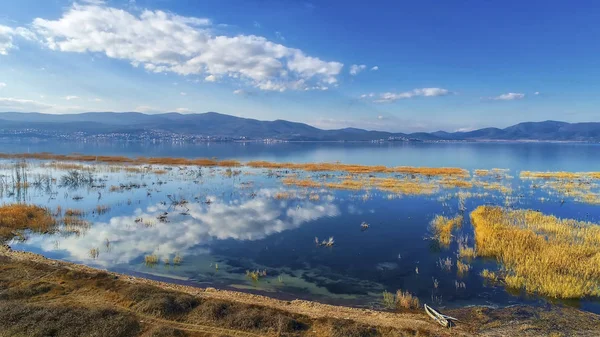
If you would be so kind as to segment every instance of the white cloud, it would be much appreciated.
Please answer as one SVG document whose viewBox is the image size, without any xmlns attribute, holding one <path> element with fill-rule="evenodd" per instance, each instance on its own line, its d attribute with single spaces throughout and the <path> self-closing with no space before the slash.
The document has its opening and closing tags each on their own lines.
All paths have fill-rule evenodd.
<svg viewBox="0 0 600 337">
<path fill-rule="evenodd" d="M 394 102 L 398 100 L 407 99 L 417 97 L 430 97 L 445 96 L 451 94 L 449 90 L 441 88 L 418 88 L 410 91 L 398 93 L 386 92 L 378 95 L 380 96 L 373 102 L 379 103 L 383 103 Z M 362 94 L 361 98 L 365 98 L 366 96 Z"/>
<path fill-rule="evenodd" d="M 211 23 L 208 19 L 184 17 L 161 11 L 144 10 L 138 15 L 119 9 L 101 6 L 84 6 L 75 4 L 70 8 L 58 20 L 34 19 L 32 26 L 48 48 L 59 51 L 82 53 L 87 52 L 102 53 L 111 58 L 126 60 L 135 66 L 142 66 L 148 71 L 161 73 L 170 72 L 182 75 L 200 75 L 222 77 L 227 77 L 264 90 L 303 90 L 307 88 L 327 86 L 337 83 L 337 78 L 344 64 L 337 62 L 329 62 L 306 55 L 301 50 L 284 46 L 256 35 L 238 35 L 233 37 L 216 34 L 206 26 Z"/>
<path fill-rule="evenodd" d="M 3 82 L 0 82 L 0 89 L 1 89 L 7 86 L 7 84 Z"/>
<path fill-rule="evenodd" d="M 156 112 L 159 110 L 156 108 L 151 106 L 143 105 L 142 106 L 138 106 L 133 110 L 136 112 L 143 112 L 141 113 L 148 112 Z"/>
<path fill-rule="evenodd" d="M 367 66 L 363 64 L 364 65 L 360 65 L 353 64 L 350 68 L 349 73 L 354 76 L 366 69 Z"/>
<path fill-rule="evenodd" d="M 28 99 L 9 97 L 0 97 L 0 111 L 36 112 L 57 113 L 80 112 L 86 110 L 80 106 L 67 106 L 51 104 L 34 100 Z"/>
<path fill-rule="evenodd" d="M 79 97 L 78 96 L 70 95 L 63 98 L 66 100 L 72 100 L 79 99 Z"/>
<path fill-rule="evenodd" d="M 541 93 L 537 91 L 533 94 L 535 95 L 539 95 Z"/>
<path fill-rule="evenodd" d="M 501 100 L 505 101 L 514 100 L 519 100 L 524 98 L 525 96 L 525 94 L 519 93 L 507 93 L 494 97 L 490 98 L 493 100 Z"/>
<path fill-rule="evenodd" d="M 17 48 L 14 44 L 14 37 L 20 37 L 29 40 L 35 39 L 35 36 L 32 32 L 25 28 L 20 27 L 16 28 L 12 28 L 4 25 L 0 25 L 0 55 L 7 55 L 9 50 Z"/>
<path fill-rule="evenodd" d="M 185 92 L 180 92 L 181 97 L 182 96 L 186 96 L 188 94 Z"/>
<path fill-rule="evenodd" d="M 217 78 L 217 77 L 213 75 L 208 75 L 210 76 L 206 76 L 204 80 L 208 82 L 216 82 Z"/>
<path fill-rule="evenodd" d="M 285 41 L 285 37 L 278 31 L 276 31 L 275 34 L 277 38 L 283 41 Z"/>
<path fill-rule="evenodd" d="M 99 98 L 92 98 L 94 99 L 90 99 L 90 101 L 95 102 L 102 102 L 103 100 Z"/>
<path fill-rule="evenodd" d="M 190 109 L 186 108 L 179 108 L 175 109 L 176 112 L 183 113 L 187 113 L 191 111 Z"/>
<path fill-rule="evenodd" d="M 363 94 L 359 97 L 363 99 L 367 98 L 371 98 L 375 96 L 375 94 L 374 93 L 371 93 L 367 94 Z"/>
<path fill-rule="evenodd" d="M 247 91 L 246 91 L 242 89 L 236 89 L 238 90 L 234 90 L 233 93 L 237 95 L 243 95 L 247 94 Z"/>
<path fill-rule="evenodd" d="M 23 99 L 7 97 L 0 97 L 0 110 L 32 111 L 41 110 L 46 110 L 52 107 L 52 105 L 47 104 L 27 99 Z"/>
<path fill-rule="evenodd" d="M 93 5 L 103 5 L 105 4 L 105 0 L 80 0 L 84 3 L 90 4 Z"/>
<path fill-rule="evenodd" d="M 380 70 L 379 69 L 379 67 L 378 66 L 374 66 L 369 70 L 374 71 Z"/>
</svg>

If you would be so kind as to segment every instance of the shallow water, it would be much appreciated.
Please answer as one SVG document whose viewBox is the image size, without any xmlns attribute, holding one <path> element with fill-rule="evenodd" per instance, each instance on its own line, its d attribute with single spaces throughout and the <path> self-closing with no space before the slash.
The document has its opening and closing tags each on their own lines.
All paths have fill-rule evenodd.
<svg viewBox="0 0 600 337">
<path fill-rule="evenodd" d="M 442 306 L 477 304 L 506 305 L 517 303 L 543 304 L 545 299 L 509 292 L 501 286 L 486 283 L 478 274 L 483 268 L 497 269 L 495 261 L 478 258 L 471 262 L 473 270 L 460 276 L 456 269 L 457 242 L 445 247 L 430 239 L 429 224 L 437 213 L 451 217 L 460 214 L 458 188 L 440 188 L 430 195 L 399 195 L 374 189 L 354 191 L 286 186 L 281 179 L 292 172 L 244 168 L 228 171 L 224 168 L 172 167 L 161 175 L 154 172 L 166 168 L 160 165 L 138 170 L 115 169 L 105 165 L 84 165 L 92 171 L 94 183 L 80 186 L 61 186 L 61 179 L 69 170 L 42 162 L 28 161 L 27 174 L 30 187 L 22 190 L 4 189 L 0 195 L 0 203 L 24 201 L 42 205 L 54 210 L 58 207 L 84 210 L 91 226 L 49 235 L 29 235 L 26 241 L 9 243 L 15 248 L 41 253 L 46 256 L 127 273 L 138 274 L 202 286 L 213 286 L 261 293 L 284 298 L 300 298 L 361 306 L 380 306 L 382 291 L 408 290 L 427 302 Z M 518 178 L 521 170 L 548 170 L 589 171 L 598 170 L 600 160 L 588 155 L 600 148 L 596 145 L 578 144 L 420 144 L 408 145 L 354 144 L 240 144 L 145 146 L 138 144 L 21 144 L 2 147 L 2 152 L 40 152 L 134 155 L 236 158 L 243 161 L 258 159 L 297 162 L 338 160 L 351 163 L 368 164 L 463 167 L 468 169 L 497 167 L 510 169 L 505 177 L 491 180 L 508 189 L 488 189 L 480 184 L 466 190 L 463 226 L 453 235 L 466 237 L 473 244 L 473 231 L 467 215 L 477 206 L 487 204 L 534 209 L 561 217 L 600 222 L 600 206 L 582 202 L 580 198 L 561 195 L 551 188 L 532 186 L 539 183 Z M 0 175 L 7 182 L 14 178 L 14 160 L 0 161 Z M 583 300 L 566 303 L 600 313 L 597 300 Z M 317 173 L 295 172 L 299 176 L 313 179 L 338 179 L 343 173 L 324 178 Z M 315 236 L 321 241 L 333 236 L 335 243 L 331 248 L 315 244 Z M 256 282 L 246 275 L 247 270 L 267 271 Z M 449 270 L 439 267 L 439 259 L 452 258 L 454 265 Z M 152 254 L 159 258 L 159 263 L 149 265 L 143 260 Z M 94 210 L 99 204 L 111 207 L 106 213 L 98 214 Z M 174 256 L 182 257 L 182 264 L 173 265 Z M 362 221 L 371 224 L 367 230 L 360 230 Z M 50 177 L 49 183 L 40 182 L 41 177 Z M 164 222 L 156 218 L 168 212 Z M 184 199 L 188 202 L 182 205 L 173 203 Z M 99 252 L 97 256 L 89 251 L 95 247 Z M 484 181 L 490 178 L 472 178 Z"/>
</svg>

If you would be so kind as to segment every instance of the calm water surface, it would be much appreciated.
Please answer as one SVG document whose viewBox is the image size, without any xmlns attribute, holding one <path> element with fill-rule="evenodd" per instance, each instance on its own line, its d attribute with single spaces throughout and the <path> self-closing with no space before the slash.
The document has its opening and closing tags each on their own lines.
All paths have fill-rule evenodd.
<svg viewBox="0 0 600 337">
<path fill-rule="evenodd" d="M 351 191 L 285 186 L 280 177 L 290 173 L 244 168 L 234 173 L 223 168 L 175 167 L 159 174 L 154 173 L 161 165 L 138 172 L 110 169 L 102 164 L 90 168 L 95 183 L 69 186 L 60 183 L 68 169 L 30 160 L 27 171 L 30 188 L 16 191 L 5 188 L 0 195 L 0 203 L 27 201 L 55 209 L 59 207 L 85 210 L 90 227 L 48 235 L 29 235 L 27 240 L 10 242 L 11 246 L 52 257 L 121 272 L 201 286 L 212 286 L 260 293 L 283 298 L 302 298 L 360 306 L 380 306 L 382 291 L 408 290 L 427 302 L 442 306 L 481 304 L 499 306 L 520 303 L 543 304 L 545 299 L 507 292 L 502 286 L 486 284 L 479 274 L 483 268 L 498 269 L 494 260 L 477 259 L 472 262 L 473 271 L 460 276 L 455 268 L 457 243 L 442 247 L 429 237 L 428 225 L 437 214 L 453 217 L 459 213 L 458 189 L 441 189 L 429 196 L 400 196 L 376 190 Z M 532 182 L 519 179 L 520 170 L 600 171 L 600 146 L 591 144 L 506 143 L 394 144 L 331 143 L 243 144 L 222 143 L 190 145 L 119 143 L 47 143 L 0 142 L 0 152 L 41 152 L 144 156 L 206 157 L 295 162 L 333 162 L 401 166 L 461 167 L 471 169 L 509 168 L 508 176 L 498 183 L 510 188 L 510 192 L 474 187 L 466 199 L 465 221 L 455 235 L 465 237 L 472 243 L 473 233 L 467 214 L 479 205 L 490 204 L 536 209 L 558 216 L 600 222 L 600 208 L 568 197 L 561 207 L 562 196 L 543 188 L 531 189 Z M 14 160 L 0 161 L 0 175 L 7 181 L 14 178 Z M 600 313 L 598 300 L 591 299 L 567 303 Z M 247 270 L 266 271 L 266 275 L 255 281 L 245 275 Z M 332 248 L 316 245 L 315 236 L 321 241 L 333 236 L 335 243 Z M 449 271 L 439 267 L 439 259 L 451 258 L 455 264 Z M 151 255 L 158 256 L 160 263 L 148 266 L 144 260 Z M 102 215 L 93 211 L 100 204 L 111 209 Z M 171 262 L 175 256 L 182 256 L 183 262 L 176 266 Z M 362 221 L 370 224 L 368 230 L 360 230 Z M 318 174 L 297 173 L 317 179 Z M 187 199 L 185 206 L 172 202 Z M 95 248 L 100 252 L 96 256 L 89 251 Z M 166 212 L 164 221 L 157 219 Z"/>
</svg>

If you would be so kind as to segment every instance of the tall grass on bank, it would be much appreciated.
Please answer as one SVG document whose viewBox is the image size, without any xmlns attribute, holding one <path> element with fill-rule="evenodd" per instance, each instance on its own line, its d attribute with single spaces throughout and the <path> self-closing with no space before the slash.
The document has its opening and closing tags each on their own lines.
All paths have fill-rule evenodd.
<svg viewBox="0 0 600 337">
<path fill-rule="evenodd" d="M 557 298 L 580 298 L 588 296 L 600 296 L 600 226 L 591 223 L 569 219 L 562 219 L 530 210 L 513 210 L 489 206 L 480 206 L 471 213 L 471 218 L 475 231 L 475 238 L 478 256 L 495 257 L 503 266 L 504 282 L 510 287 Z"/>
<path fill-rule="evenodd" d="M 34 205 L 22 204 L 9 204 L 0 206 L 0 241 L 4 239 L 10 239 L 16 236 L 21 236 L 23 231 L 30 230 L 36 232 L 49 232 L 53 230 L 57 224 L 56 220 L 52 215 L 50 210 L 45 208 Z"/>
<path fill-rule="evenodd" d="M 386 291 L 383 292 L 383 305 L 388 309 L 401 311 L 402 309 L 415 310 L 420 309 L 420 303 L 419 298 L 407 291 L 397 290 L 396 294 L 391 293 Z"/>
</svg>

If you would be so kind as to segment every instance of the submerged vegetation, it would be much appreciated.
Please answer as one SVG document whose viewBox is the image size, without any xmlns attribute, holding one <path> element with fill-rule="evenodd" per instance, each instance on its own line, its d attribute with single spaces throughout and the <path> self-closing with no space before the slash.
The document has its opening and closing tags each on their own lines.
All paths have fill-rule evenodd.
<svg viewBox="0 0 600 337">
<path fill-rule="evenodd" d="M 591 223 L 568 219 L 561 219 L 530 210 L 513 210 L 489 206 L 480 206 L 470 214 L 475 230 L 475 237 L 478 256 L 494 257 L 504 266 L 503 281 L 510 287 L 557 298 L 579 298 L 589 296 L 600 296 L 600 226 Z"/>
</svg>

